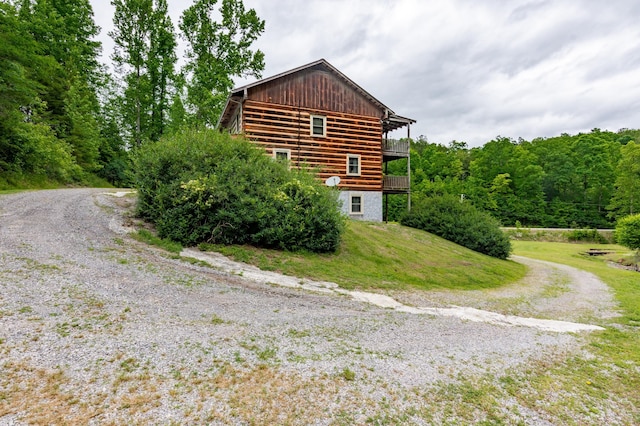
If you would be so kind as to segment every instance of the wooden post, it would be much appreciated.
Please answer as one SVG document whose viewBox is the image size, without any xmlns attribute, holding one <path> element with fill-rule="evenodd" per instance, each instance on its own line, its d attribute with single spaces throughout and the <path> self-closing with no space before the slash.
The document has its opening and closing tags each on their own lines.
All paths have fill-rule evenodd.
<svg viewBox="0 0 640 426">
<path fill-rule="evenodd" d="M 411 208 L 411 187 L 410 166 L 411 168 L 410 161 L 410 124 L 408 124 L 407 127 L 407 136 L 409 145 L 408 150 L 407 162 L 408 184 L 408 203 L 407 205 L 408 211 L 410 214 Z"/>
</svg>

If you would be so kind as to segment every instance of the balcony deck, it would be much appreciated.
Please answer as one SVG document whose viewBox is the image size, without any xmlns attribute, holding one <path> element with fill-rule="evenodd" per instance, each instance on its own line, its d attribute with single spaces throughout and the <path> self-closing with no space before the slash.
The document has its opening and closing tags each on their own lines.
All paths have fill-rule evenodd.
<svg viewBox="0 0 640 426">
<path fill-rule="evenodd" d="M 389 160 L 401 158 L 405 158 L 409 157 L 409 153 L 410 145 L 408 140 L 404 140 L 384 139 L 382 142 L 382 146 L 383 156 L 385 160 Z"/>
<path fill-rule="evenodd" d="M 410 189 L 410 181 L 408 176 L 394 176 L 385 175 L 383 178 L 383 193 L 408 193 Z"/>
</svg>

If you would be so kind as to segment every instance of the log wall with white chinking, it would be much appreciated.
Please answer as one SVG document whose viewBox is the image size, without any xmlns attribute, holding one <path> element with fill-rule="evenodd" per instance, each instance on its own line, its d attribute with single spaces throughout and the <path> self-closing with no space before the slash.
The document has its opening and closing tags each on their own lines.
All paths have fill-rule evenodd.
<svg viewBox="0 0 640 426">
<path fill-rule="evenodd" d="M 285 149 L 290 151 L 292 165 L 319 169 L 318 177 L 323 180 L 331 176 L 339 176 L 341 180 L 339 187 L 343 189 L 370 191 L 382 191 L 382 126 L 379 117 L 304 107 L 295 107 L 247 99 L 244 103 L 242 111 L 242 124 L 243 130 L 248 139 L 264 147 L 268 154 L 272 154 L 274 149 Z M 311 136 L 311 114 L 326 117 L 326 137 Z M 348 154 L 360 156 L 360 176 L 347 176 L 347 158 Z"/>
</svg>

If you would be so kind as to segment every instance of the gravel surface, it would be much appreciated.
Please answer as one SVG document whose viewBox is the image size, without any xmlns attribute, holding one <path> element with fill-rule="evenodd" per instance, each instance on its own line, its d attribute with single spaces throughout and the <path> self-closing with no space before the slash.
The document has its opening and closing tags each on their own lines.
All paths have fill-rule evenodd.
<svg viewBox="0 0 640 426">
<path fill-rule="evenodd" d="M 4 374 L 0 380 L 0 424 L 134 424 L 359 424 L 387 416 L 406 419 L 404 423 L 437 424 L 452 415 L 438 396 L 447 385 L 476 377 L 498 376 L 534 363 L 581 351 L 584 335 L 541 331 L 530 327 L 514 327 L 429 315 L 414 315 L 359 302 L 346 295 L 328 294 L 259 282 L 237 274 L 185 261 L 130 238 L 132 196 L 115 197 L 115 190 L 67 189 L 0 195 L 0 357 Z M 553 291 L 535 293 L 533 284 L 480 293 L 459 292 L 399 293 L 390 295 L 410 306 L 471 306 L 514 315 L 521 314 L 598 324 L 616 312 L 605 285 L 596 281 L 579 291 L 573 274 L 551 265 L 537 268 L 530 284 L 553 275 Z M 507 400 L 503 402 L 509 418 L 528 424 L 551 424 L 538 414 Z M 444 410 L 424 410 L 431 402 Z M 467 419 L 483 413 L 459 414 Z"/>
</svg>

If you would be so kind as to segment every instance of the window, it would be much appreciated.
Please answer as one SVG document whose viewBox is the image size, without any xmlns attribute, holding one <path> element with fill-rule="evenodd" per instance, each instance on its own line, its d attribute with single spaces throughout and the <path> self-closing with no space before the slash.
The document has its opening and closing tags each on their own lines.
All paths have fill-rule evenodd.
<svg viewBox="0 0 640 426">
<path fill-rule="evenodd" d="M 326 117 L 323 116 L 311 115 L 311 136 L 315 136 L 326 137 Z"/>
<path fill-rule="evenodd" d="M 291 151 L 288 149 L 280 149 L 276 148 L 274 149 L 273 150 L 273 157 L 278 161 L 289 161 L 291 157 Z"/>
<path fill-rule="evenodd" d="M 349 213 L 355 215 L 362 215 L 363 213 L 363 199 L 362 195 L 356 194 L 350 196 L 350 206 Z"/>
<path fill-rule="evenodd" d="M 350 176 L 360 176 L 360 155 L 348 155 L 347 158 L 347 175 Z"/>
</svg>

